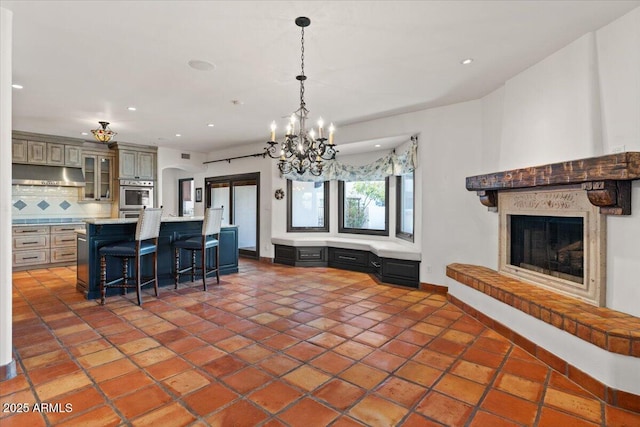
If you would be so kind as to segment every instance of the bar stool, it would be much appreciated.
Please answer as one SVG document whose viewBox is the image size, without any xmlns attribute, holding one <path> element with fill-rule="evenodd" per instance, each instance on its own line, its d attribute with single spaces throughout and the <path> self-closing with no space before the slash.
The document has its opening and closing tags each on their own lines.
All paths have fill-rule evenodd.
<svg viewBox="0 0 640 427">
<path fill-rule="evenodd" d="M 159 232 L 161 222 L 162 208 L 147 208 L 140 211 L 135 234 L 135 241 L 122 241 L 104 246 L 99 249 L 100 259 L 100 274 L 101 304 L 104 306 L 107 288 L 121 288 L 125 294 L 127 288 L 136 288 L 138 305 L 142 305 L 141 294 L 141 287 L 154 281 L 155 295 L 158 296 L 157 264 L 157 248 Z M 107 256 L 122 258 L 122 276 L 108 282 L 106 276 Z M 153 264 L 154 272 L 152 277 L 143 278 L 141 268 L 141 257 L 153 254 Z M 129 258 L 134 258 L 135 269 L 133 278 L 128 275 Z M 135 278 L 135 283 L 130 282 Z"/>
<path fill-rule="evenodd" d="M 206 208 L 201 235 L 182 240 L 178 240 L 174 242 L 175 280 L 175 288 L 178 288 L 180 274 L 191 272 L 191 282 L 195 280 L 196 269 L 202 271 L 203 288 L 207 291 L 206 278 L 208 274 L 215 272 L 217 281 L 219 284 L 219 236 L 221 225 L 223 210 L 222 208 Z M 190 267 L 180 269 L 180 250 L 183 249 L 191 251 L 191 263 Z M 215 251 L 215 268 L 211 269 L 207 268 L 206 255 L 206 250 L 213 247 Z M 201 263 L 200 267 L 196 267 L 196 252 L 201 250 Z"/>
</svg>

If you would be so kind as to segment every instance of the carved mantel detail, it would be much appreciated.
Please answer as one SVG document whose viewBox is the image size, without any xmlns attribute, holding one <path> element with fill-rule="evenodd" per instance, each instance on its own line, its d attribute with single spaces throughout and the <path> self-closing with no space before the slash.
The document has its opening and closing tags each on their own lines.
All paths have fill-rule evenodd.
<svg viewBox="0 0 640 427">
<path fill-rule="evenodd" d="M 470 177 L 466 177 L 466 188 L 470 191 L 476 191 L 481 203 L 495 211 L 498 204 L 497 192 L 508 190 L 581 184 L 582 189 L 586 191 L 589 201 L 595 206 L 600 207 L 600 214 L 615 215 L 631 215 L 631 180 L 640 179 L 640 152 L 625 152 L 615 154 L 525 168 L 517 169 Z"/>
</svg>

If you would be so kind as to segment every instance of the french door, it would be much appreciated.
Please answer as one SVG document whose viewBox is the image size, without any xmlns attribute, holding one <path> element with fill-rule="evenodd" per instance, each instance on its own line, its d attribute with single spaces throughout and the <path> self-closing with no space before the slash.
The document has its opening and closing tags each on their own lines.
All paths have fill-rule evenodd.
<svg viewBox="0 0 640 427">
<path fill-rule="evenodd" d="M 240 255 L 259 259 L 259 233 L 260 229 L 259 208 L 259 189 L 260 173 L 255 173 L 206 178 L 205 184 L 206 189 L 205 196 L 206 207 L 223 208 L 223 225 L 233 224 L 238 226 L 238 243 Z"/>
</svg>

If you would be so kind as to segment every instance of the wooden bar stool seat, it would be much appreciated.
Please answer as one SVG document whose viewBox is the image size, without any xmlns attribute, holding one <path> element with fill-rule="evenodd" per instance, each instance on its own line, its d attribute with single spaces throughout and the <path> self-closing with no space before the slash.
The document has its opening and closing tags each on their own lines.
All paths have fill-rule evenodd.
<svg viewBox="0 0 640 427">
<path fill-rule="evenodd" d="M 159 296 L 157 274 L 157 246 L 162 212 L 162 208 L 149 208 L 141 210 L 138 220 L 134 240 L 130 241 L 122 241 L 103 246 L 99 249 L 100 261 L 100 275 L 101 305 L 105 304 L 107 288 L 119 288 L 125 293 L 128 288 L 136 288 L 138 306 L 142 304 L 141 293 L 141 287 L 154 282 L 155 295 Z M 122 260 L 122 276 L 107 282 L 107 257 L 116 257 Z M 153 260 L 153 276 L 142 278 L 141 257 L 152 254 Z M 134 259 L 134 277 L 129 276 L 129 259 Z"/>
<path fill-rule="evenodd" d="M 191 272 L 191 282 L 195 281 L 196 272 L 199 270 L 202 274 L 203 286 L 204 290 L 207 291 L 206 277 L 215 271 L 217 283 L 219 284 L 219 233 L 220 235 L 223 208 L 206 208 L 201 235 L 180 240 L 174 241 L 175 281 L 175 288 L 177 289 L 181 273 Z M 180 269 L 180 250 L 188 250 L 191 254 L 191 262 L 189 267 Z M 214 247 L 215 267 L 211 268 L 207 265 L 206 258 L 206 250 Z M 196 252 L 201 251 L 201 261 L 199 266 L 197 266 L 196 259 Z"/>
</svg>

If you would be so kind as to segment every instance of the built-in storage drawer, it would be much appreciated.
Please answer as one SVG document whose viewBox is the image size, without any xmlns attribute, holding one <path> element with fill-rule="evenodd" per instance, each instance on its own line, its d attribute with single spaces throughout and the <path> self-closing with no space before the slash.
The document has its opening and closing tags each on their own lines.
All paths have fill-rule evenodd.
<svg viewBox="0 0 640 427">
<path fill-rule="evenodd" d="M 65 262 L 71 262 L 76 260 L 76 244 L 75 238 L 71 246 L 65 247 L 56 248 L 52 248 L 50 254 L 50 263 Z"/>
<path fill-rule="evenodd" d="M 71 233 L 75 238 L 75 231 L 80 228 L 84 229 L 84 224 L 80 224 L 76 225 L 70 224 L 72 225 L 52 225 L 51 228 L 51 232 L 52 234 L 63 233 Z"/>
<path fill-rule="evenodd" d="M 58 234 L 51 232 L 51 248 L 57 248 L 62 247 L 75 246 L 76 242 L 76 236 L 75 232 L 57 233 Z"/>
<path fill-rule="evenodd" d="M 369 257 L 370 253 L 366 251 L 329 247 L 329 266 L 339 268 L 350 270 L 368 272 L 373 271 L 369 264 Z"/>
<path fill-rule="evenodd" d="M 13 238 L 13 250 L 26 250 L 45 249 L 49 247 L 49 235 L 27 235 L 25 236 L 17 236 Z"/>
<path fill-rule="evenodd" d="M 13 266 L 15 267 L 35 265 L 42 264 L 47 264 L 49 261 L 49 249 L 35 249 L 37 250 L 21 251 L 13 251 Z"/>
<path fill-rule="evenodd" d="M 13 226 L 13 236 L 24 235 L 45 234 L 49 234 L 49 226 Z"/>
<path fill-rule="evenodd" d="M 275 257 L 274 262 L 288 265 L 299 266 L 327 266 L 327 247 L 298 247 L 275 245 Z"/>
</svg>

